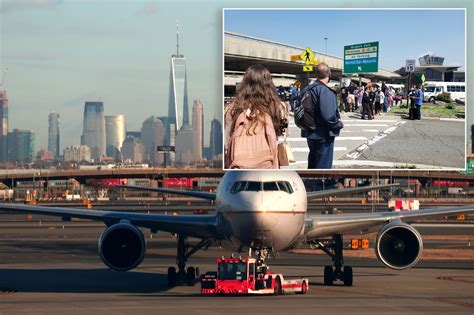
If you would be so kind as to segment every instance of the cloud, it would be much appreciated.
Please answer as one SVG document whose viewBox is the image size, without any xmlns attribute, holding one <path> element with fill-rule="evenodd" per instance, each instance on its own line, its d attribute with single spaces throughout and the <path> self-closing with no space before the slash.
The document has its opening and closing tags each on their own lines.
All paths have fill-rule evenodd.
<svg viewBox="0 0 474 315">
<path fill-rule="evenodd" d="M 5 13 L 17 10 L 34 9 L 51 9 L 56 7 L 61 4 L 64 0 L 3 0 L 0 9 L 0 13 Z"/>
<path fill-rule="evenodd" d="M 156 1 L 151 1 L 146 3 L 136 12 L 136 15 L 141 16 L 149 16 L 157 14 L 159 11 L 159 7 Z"/>
</svg>

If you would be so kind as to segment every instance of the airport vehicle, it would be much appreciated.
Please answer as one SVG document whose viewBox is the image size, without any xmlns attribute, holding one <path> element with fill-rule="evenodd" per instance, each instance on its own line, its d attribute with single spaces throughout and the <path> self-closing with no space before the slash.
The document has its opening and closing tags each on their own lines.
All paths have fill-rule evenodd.
<svg viewBox="0 0 474 315">
<path fill-rule="evenodd" d="M 445 93 L 450 93 L 451 98 L 453 101 L 458 100 L 465 101 L 466 95 L 465 82 L 445 82 L 431 81 L 427 81 L 424 85 L 424 102 L 430 102 L 434 103 L 436 101 L 436 97 L 440 94 Z"/>
<path fill-rule="evenodd" d="M 218 272 L 208 272 L 201 277 L 201 293 L 211 295 L 219 295 L 231 294 L 235 295 L 254 294 L 270 294 L 277 295 L 291 292 L 305 294 L 307 293 L 309 286 L 309 281 L 307 278 L 291 279 L 285 279 L 283 275 L 270 271 L 268 266 L 264 264 L 260 264 L 255 258 L 236 258 L 232 257 L 228 258 L 223 257 L 217 259 Z"/>
<path fill-rule="evenodd" d="M 307 214 L 307 201 L 345 194 L 364 192 L 391 187 L 396 184 L 307 192 L 299 175 L 293 171 L 230 171 L 226 172 L 215 193 L 158 188 L 121 186 L 128 189 L 143 190 L 196 197 L 214 201 L 215 213 L 208 215 L 173 215 L 107 211 L 12 204 L 0 204 L 0 211 L 56 216 L 66 220 L 76 218 L 102 221 L 106 227 L 99 240 L 99 255 L 103 262 L 113 270 L 126 271 L 135 268 L 143 261 L 146 251 L 145 237 L 139 228 L 149 229 L 153 233 L 159 231 L 177 234 L 177 267 L 171 266 L 168 270 L 168 284 L 172 286 L 178 283 L 193 284 L 196 271 L 193 267 L 186 268 L 187 260 L 199 250 L 215 244 L 240 253 L 248 252 L 249 257 L 255 257 L 260 265 L 270 256 L 305 243 L 322 250 L 332 258 L 333 265 L 324 267 L 324 283 L 330 286 L 336 280 L 342 280 L 347 285 L 352 285 L 352 267 L 344 266 L 343 251 L 343 235 L 350 233 L 365 233 L 372 229 L 379 229 L 375 245 L 376 254 L 384 265 L 397 270 L 401 270 L 414 266 L 421 256 L 423 245 L 421 235 L 409 223 L 422 218 L 441 217 L 474 211 L 474 206 L 435 208 L 416 211 L 332 214 Z M 197 243 L 188 242 L 190 237 L 200 239 Z"/>
</svg>

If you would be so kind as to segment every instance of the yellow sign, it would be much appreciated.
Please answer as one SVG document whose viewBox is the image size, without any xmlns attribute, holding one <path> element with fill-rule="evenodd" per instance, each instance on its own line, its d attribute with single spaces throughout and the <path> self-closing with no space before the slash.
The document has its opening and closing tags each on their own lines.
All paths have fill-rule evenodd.
<svg viewBox="0 0 474 315">
<path fill-rule="evenodd" d="M 301 60 L 301 59 L 300 55 L 292 55 L 291 57 L 291 61 L 297 61 Z"/>
<path fill-rule="evenodd" d="M 306 64 L 310 64 L 314 59 L 315 58 L 315 54 L 310 48 L 306 48 L 300 55 L 301 60 L 303 60 Z"/>
<path fill-rule="evenodd" d="M 306 65 L 308 66 L 303 66 L 303 72 L 312 72 L 313 70 L 313 66 L 310 66 Z"/>
<path fill-rule="evenodd" d="M 422 74 L 421 79 L 423 85 L 426 80 L 425 76 L 426 75 Z"/>
</svg>

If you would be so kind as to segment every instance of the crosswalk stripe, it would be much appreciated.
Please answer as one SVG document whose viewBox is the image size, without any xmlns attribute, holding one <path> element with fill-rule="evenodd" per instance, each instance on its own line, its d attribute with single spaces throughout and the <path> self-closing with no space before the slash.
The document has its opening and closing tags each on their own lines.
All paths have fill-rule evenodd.
<svg viewBox="0 0 474 315">
<path fill-rule="evenodd" d="M 297 147 L 299 148 L 292 147 L 292 149 L 291 149 L 293 153 L 298 152 L 298 153 L 303 152 L 301 153 L 309 152 L 309 148 L 307 147 Z M 347 151 L 347 147 L 334 147 L 334 151 Z"/>
<path fill-rule="evenodd" d="M 335 138 L 336 141 L 357 141 L 364 140 L 362 141 L 369 140 L 367 139 L 369 138 L 360 136 L 348 137 L 340 136 Z M 296 138 L 287 138 L 287 142 L 307 142 L 307 139 L 305 138 L 300 137 Z M 280 137 L 277 139 L 281 142 L 283 142 L 285 138 L 281 137 Z"/>
<path fill-rule="evenodd" d="M 371 123 L 393 123 L 399 121 L 397 120 L 385 120 L 381 119 L 381 120 L 376 119 L 374 120 L 369 120 L 366 122 Z M 342 119 L 343 122 L 359 122 L 363 119 Z"/>
<path fill-rule="evenodd" d="M 372 124 L 363 123 L 359 124 L 346 124 L 343 126 L 348 127 L 388 127 L 388 125 L 386 124 Z"/>
</svg>

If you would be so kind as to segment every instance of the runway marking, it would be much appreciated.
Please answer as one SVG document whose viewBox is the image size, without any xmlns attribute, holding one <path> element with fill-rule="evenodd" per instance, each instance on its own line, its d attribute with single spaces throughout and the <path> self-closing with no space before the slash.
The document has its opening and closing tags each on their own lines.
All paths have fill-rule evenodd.
<svg viewBox="0 0 474 315">
<path fill-rule="evenodd" d="M 463 278 L 474 278 L 473 276 L 443 276 L 445 277 L 439 277 L 436 279 L 442 280 L 446 280 L 460 282 L 474 283 L 474 279 L 472 280 L 467 280 Z M 462 277 L 462 279 L 457 279 L 460 278 Z"/>
</svg>

